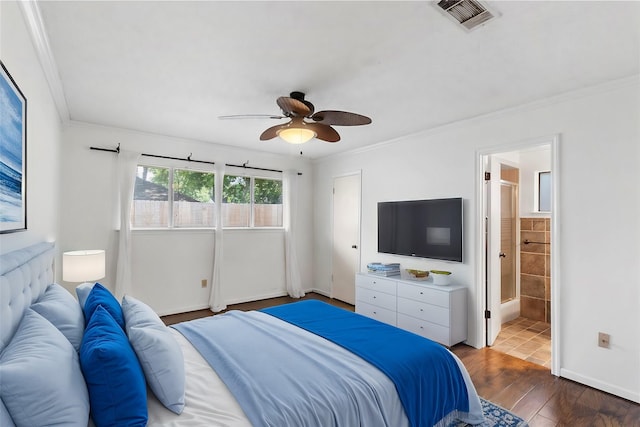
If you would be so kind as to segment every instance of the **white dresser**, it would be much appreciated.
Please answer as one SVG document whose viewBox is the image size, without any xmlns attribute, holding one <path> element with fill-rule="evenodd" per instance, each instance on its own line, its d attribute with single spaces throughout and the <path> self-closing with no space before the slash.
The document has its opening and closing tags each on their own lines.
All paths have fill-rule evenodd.
<svg viewBox="0 0 640 427">
<path fill-rule="evenodd" d="M 356 276 L 356 312 L 361 314 L 418 334 L 449 347 L 467 339 L 467 317 L 466 287 L 458 285 L 440 286 L 434 285 L 429 281 L 420 281 L 404 280 L 399 277 L 381 277 L 373 274 L 359 273 Z"/>
</svg>

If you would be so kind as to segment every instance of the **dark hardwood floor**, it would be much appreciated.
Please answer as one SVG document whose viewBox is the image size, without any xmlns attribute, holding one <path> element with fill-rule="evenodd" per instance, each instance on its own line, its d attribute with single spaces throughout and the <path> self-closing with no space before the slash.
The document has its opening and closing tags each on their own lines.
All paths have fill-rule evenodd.
<svg viewBox="0 0 640 427">
<path fill-rule="evenodd" d="M 527 421 L 531 427 L 563 426 L 580 427 L 640 427 L 640 405 L 635 403 L 568 380 L 552 376 L 549 370 L 543 367 L 488 348 L 478 349 L 459 343 L 451 349 L 465 364 L 480 396 L 510 410 Z M 298 301 L 289 297 L 280 297 L 271 299 L 231 305 L 226 310 L 251 310 Z M 215 315 L 209 310 L 200 310 L 192 312 L 166 316 L 161 319 L 168 325 L 197 318 Z M 331 299 L 315 293 L 309 293 L 302 299 L 318 299 L 352 311 L 355 307 L 340 301 Z"/>
</svg>

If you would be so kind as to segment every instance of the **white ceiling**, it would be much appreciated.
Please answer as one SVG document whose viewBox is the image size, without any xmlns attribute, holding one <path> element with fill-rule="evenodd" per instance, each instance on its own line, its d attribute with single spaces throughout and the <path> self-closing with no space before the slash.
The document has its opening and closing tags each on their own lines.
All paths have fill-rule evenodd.
<svg viewBox="0 0 640 427">
<path fill-rule="evenodd" d="M 429 1 L 351 2 L 305 1 L 295 2 L 149 1 L 137 2 L 54 1 L 38 3 L 58 70 L 71 120 L 86 122 L 291 155 L 303 152 L 306 157 L 315 158 L 373 144 L 434 127 L 640 73 L 640 2 L 618 2 L 498 1 L 486 2 L 502 16 L 469 33 L 446 18 Z M 356 112 L 373 118 L 370 126 L 336 127 L 343 139 L 335 145 L 316 140 L 294 147 L 279 139 L 259 141 L 260 132 L 285 120 L 218 120 L 217 116 L 235 114 L 281 114 L 274 100 L 294 90 L 304 91 L 317 110 L 332 109 Z"/>
</svg>

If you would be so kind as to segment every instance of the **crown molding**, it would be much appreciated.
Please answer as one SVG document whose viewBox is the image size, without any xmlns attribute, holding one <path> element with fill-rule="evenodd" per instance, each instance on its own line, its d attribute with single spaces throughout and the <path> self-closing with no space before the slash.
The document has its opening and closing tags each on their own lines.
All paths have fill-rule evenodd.
<svg viewBox="0 0 640 427">
<path fill-rule="evenodd" d="M 63 123 L 67 123 L 70 119 L 70 115 L 63 89 L 56 62 L 52 52 L 40 10 L 36 1 L 30 0 L 23 0 L 18 2 L 24 18 L 27 29 L 30 34 L 38 57 L 59 115 Z"/>
</svg>

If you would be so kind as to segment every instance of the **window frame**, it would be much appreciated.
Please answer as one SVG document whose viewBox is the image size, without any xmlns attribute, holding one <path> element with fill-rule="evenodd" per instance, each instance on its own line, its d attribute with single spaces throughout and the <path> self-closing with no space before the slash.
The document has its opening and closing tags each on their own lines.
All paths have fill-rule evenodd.
<svg viewBox="0 0 640 427">
<path fill-rule="evenodd" d="M 141 167 L 164 169 L 168 169 L 168 183 L 167 187 L 168 191 L 168 222 L 166 226 L 143 227 L 135 226 L 129 218 L 131 231 L 160 230 L 216 230 L 216 221 L 210 226 L 175 226 L 174 211 L 174 174 L 175 170 L 181 170 L 191 172 L 205 173 L 213 175 L 214 189 L 214 198 L 215 196 L 216 171 L 212 170 L 208 170 L 204 168 L 194 168 L 177 166 L 172 164 L 163 164 L 159 162 L 147 163 L 145 162 L 136 164 L 136 168 Z M 136 199 L 131 200 L 132 204 Z M 216 203 L 214 199 L 214 208 Z M 135 198 L 135 190 L 134 195 Z"/>
<path fill-rule="evenodd" d="M 544 213 L 546 214 L 551 213 L 552 209 L 551 205 L 552 201 L 551 192 L 553 187 L 552 182 L 552 174 L 551 170 L 543 170 L 535 172 L 534 187 L 534 202 L 535 212 L 540 213 Z M 541 197 L 543 193 L 541 190 L 541 176 L 544 174 L 549 176 L 548 184 L 544 185 L 547 187 L 546 192 L 549 198 L 548 202 L 549 208 L 548 210 L 541 210 Z"/>
<path fill-rule="evenodd" d="M 223 230 L 243 230 L 252 229 L 261 230 L 259 229 L 273 230 L 284 229 L 284 212 L 283 181 L 282 177 L 266 176 L 259 174 L 235 173 L 231 172 L 227 174 L 226 170 L 223 179 L 228 176 L 249 178 L 249 226 L 227 226 L 223 224 Z M 281 183 L 282 213 L 282 217 L 280 218 L 282 225 L 270 226 L 256 226 L 255 223 L 255 181 L 256 179 L 278 181 Z M 221 202 L 224 206 L 225 193 L 224 195 L 224 185 L 222 191 L 222 200 Z"/>
</svg>

